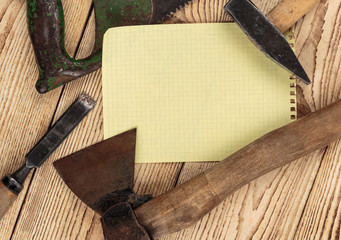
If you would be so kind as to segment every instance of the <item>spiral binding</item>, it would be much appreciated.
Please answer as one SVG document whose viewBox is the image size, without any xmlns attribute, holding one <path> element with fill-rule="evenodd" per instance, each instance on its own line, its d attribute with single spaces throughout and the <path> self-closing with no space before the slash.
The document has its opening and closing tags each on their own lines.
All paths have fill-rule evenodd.
<svg viewBox="0 0 341 240">
<path fill-rule="evenodd" d="M 292 121 L 293 121 L 297 119 L 297 106 L 296 89 L 296 85 L 297 79 L 295 75 L 291 75 L 290 78 L 290 114 L 291 112 L 290 117 Z M 295 41 L 294 26 L 287 31 L 285 35 L 289 43 L 289 44 L 295 53 Z"/>
</svg>

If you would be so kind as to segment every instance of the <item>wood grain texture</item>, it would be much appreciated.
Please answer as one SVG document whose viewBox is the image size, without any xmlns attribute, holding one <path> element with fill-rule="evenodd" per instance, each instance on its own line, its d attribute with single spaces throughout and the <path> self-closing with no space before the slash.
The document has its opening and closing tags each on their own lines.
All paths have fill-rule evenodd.
<svg viewBox="0 0 341 240">
<path fill-rule="evenodd" d="M 298 32 L 300 51 L 299 53 L 300 59 L 307 61 L 308 57 L 314 56 L 314 60 L 310 64 L 303 62 L 307 67 L 314 78 L 312 86 L 306 87 L 302 87 L 304 95 L 311 109 L 318 109 L 340 98 L 341 86 L 340 87 L 341 65 L 341 5 L 340 1 L 322 1 L 320 5 L 314 9 L 313 13 L 307 17 L 304 21 L 299 24 Z M 316 179 L 296 233 L 295 239 L 340 239 L 341 224 L 340 221 L 341 198 L 340 191 L 340 154 L 341 144 L 340 141 L 329 146 L 323 159 Z"/>
<path fill-rule="evenodd" d="M 268 15 L 267 16 L 272 23 L 282 32 L 286 31 L 300 19 L 301 19 L 302 15 L 304 15 L 321 0 L 306 0 L 302 1 L 290 0 L 284 0 L 279 3 L 277 7 L 270 11 Z"/>
<path fill-rule="evenodd" d="M 14 202 L 17 198 L 17 194 L 16 194 L 12 192 L 1 182 L 0 183 L 0 219 L 7 213 L 8 209 L 12 206 Z"/>
<path fill-rule="evenodd" d="M 313 188 L 308 200 L 306 208 L 303 214 L 297 231 L 294 239 L 340 239 L 341 215 L 341 163 L 339 160 L 341 157 L 341 142 L 339 141 L 329 146 L 327 150 L 319 171 Z"/>
<path fill-rule="evenodd" d="M 338 123 L 341 118 L 341 100 L 292 123 L 268 133 L 225 159 L 206 171 L 160 196 L 151 200 L 134 210 L 140 224 L 146 228 L 153 238 L 159 238 L 193 225 L 220 203 L 237 190 L 247 184 L 264 174 L 283 166 L 295 160 L 320 149 L 336 141 L 341 138 L 341 125 Z"/>
<path fill-rule="evenodd" d="M 302 212 L 305 205 L 305 200 L 309 194 L 309 188 L 301 188 L 297 186 L 308 186 L 313 184 L 314 176 L 318 168 L 318 164 L 323 155 L 323 151 L 318 151 L 302 159 L 265 175 L 252 182 L 248 185 L 243 187 L 228 198 L 210 213 L 195 225 L 184 230 L 173 234 L 161 239 L 169 240 L 178 239 L 194 240 L 199 239 L 238 239 L 242 240 L 247 239 L 292 239 L 295 233 L 300 217 L 296 212 Z M 312 178 L 301 178 L 302 174 L 312 175 Z M 192 172 L 190 168 L 183 172 Z M 311 160 L 317 163 L 311 165 Z M 186 176 L 183 180 L 187 180 Z M 183 181 L 181 176 L 180 180 Z M 213 163 L 210 163 L 207 167 Z"/>
<path fill-rule="evenodd" d="M 82 90 L 88 90 L 91 95 L 97 98 L 99 104 L 87 118 L 42 168 L 35 173 L 31 185 L 26 180 L 24 190 L 29 189 L 27 197 L 23 191 L 10 211 L 0 223 L 0 239 L 57 239 L 91 239 L 102 240 L 103 236 L 99 217 L 76 198 L 57 175 L 51 165 L 52 161 L 91 144 L 102 139 L 101 98 L 100 71 L 67 85 L 64 89 L 60 102 L 56 108 L 61 88 L 43 96 L 36 94 L 34 87 L 37 75 L 35 61 L 26 30 L 26 8 L 24 0 L 1 0 L 0 9 L 0 113 L 0 151 L 2 158 L 0 169 L 1 176 L 14 170 L 22 164 L 24 155 L 39 139 L 48 127 L 56 110 L 55 120 L 68 106 Z M 221 204 L 197 224 L 190 228 L 166 237 L 166 239 L 292 239 L 297 231 L 296 239 L 318 238 L 325 228 L 331 237 L 337 239 L 340 214 L 338 210 L 339 180 L 338 174 L 339 142 L 327 149 L 328 161 L 320 161 L 324 156 L 324 149 L 280 169 L 276 170 L 254 181 L 238 191 Z M 306 86 L 299 83 L 299 112 L 302 108 L 302 115 L 325 106 L 339 98 L 340 92 L 340 10 L 340 2 L 333 0 L 322 0 L 297 26 L 297 53 L 313 82 L 312 86 Z M 173 164 L 140 164 L 136 166 L 136 179 L 135 190 L 140 194 L 146 193 L 161 194 L 179 183 L 202 171 L 214 163 L 201 163 L 189 164 L 175 163 Z M 196 0 L 180 11 L 169 22 L 215 22 L 228 21 L 229 17 L 222 10 L 227 0 Z M 63 1 L 66 14 L 66 41 L 68 52 L 72 54 L 78 44 L 88 12 L 92 0 L 70 1 Z M 93 42 L 93 22 L 90 21 L 78 51 L 78 57 L 88 55 Z M 253 2 L 267 14 L 280 0 L 254 0 Z M 312 195 L 305 206 L 311 190 Z M 324 208 L 324 201 L 330 208 Z M 316 174 L 320 170 L 319 174 L 315 181 Z M 323 199 L 322 203 L 315 199 Z M 320 220 L 315 216 L 322 216 Z"/>
<path fill-rule="evenodd" d="M 299 58 L 309 75 L 313 79 L 313 83 L 309 86 L 299 83 L 303 90 L 303 93 L 311 109 L 314 110 L 320 109 L 325 106 L 335 101 L 340 98 L 340 92 L 341 88 L 340 83 L 341 47 L 340 35 L 341 23 L 340 9 L 341 5 L 340 1 L 322 0 L 320 4 L 311 11 L 310 14 L 305 17 L 304 21 L 300 21 L 297 27 L 297 54 Z"/>
<path fill-rule="evenodd" d="M 0 176 L 2 177 L 7 173 L 11 173 L 23 164 L 25 155 L 43 135 L 48 128 L 52 119 L 62 89 L 60 89 L 47 95 L 39 95 L 34 88 L 35 83 L 38 77 L 38 72 L 33 51 L 27 30 L 26 15 L 26 0 L 5 1 L 3 6 L 1 1 L 0 12 L 1 16 L 0 27 L 0 95 L 0 107 L 1 111 L 0 120 L 0 151 L 2 159 L 2 163 L 0 166 Z M 32 174 L 30 174 L 24 185 L 24 188 L 12 207 L 0 222 L 0 239 L 10 239 L 14 228 L 31 179 Z M 69 3 L 65 7 L 66 19 L 73 23 L 78 23 L 78 26 L 70 27 L 66 29 L 69 38 L 76 39 L 80 39 L 82 30 L 80 18 L 82 18 L 85 25 L 87 14 L 81 9 L 88 8 L 91 2 L 90 0 L 88 4 L 84 1 L 78 1 L 72 5 L 77 9 L 71 8 Z M 69 40 L 66 46 L 68 51 L 72 54 L 78 45 Z M 75 21 L 71 20 L 71 16 L 75 17 Z"/>
</svg>

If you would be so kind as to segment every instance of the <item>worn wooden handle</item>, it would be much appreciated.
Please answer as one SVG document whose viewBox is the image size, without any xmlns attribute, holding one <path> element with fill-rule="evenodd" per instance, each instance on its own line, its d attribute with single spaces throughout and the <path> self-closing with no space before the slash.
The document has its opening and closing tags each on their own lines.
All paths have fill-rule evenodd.
<svg viewBox="0 0 341 240">
<path fill-rule="evenodd" d="M 321 1 L 319 0 L 284 0 L 278 4 L 274 9 L 267 14 L 267 16 L 272 23 L 283 33 L 285 32 L 292 26 L 313 7 L 318 3 Z"/>
<path fill-rule="evenodd" d="M 135 209 L 135 213 L 141 225 L 145 227 L 152 237 L 158 238 L 170 233 L 178 231 L 187 227 L 195 223 L 208 213 L 228 196 L 241 187 L 260 176 L 323 147 L 341 138 L 341 99 L 339 101 L 323 109 L 267 134 L 227 158 L 213 167 L 201 174 L 179 186 Z"/>
<path fill-rule="evenodd" d="M 314 113 L 291 124 L 270 133 L 257 140 L 226 159 L 212 168 L 168 192 L 135 209 L 135 213 L 141 225 L 145 227 L 154 239 L 183 229 L 195 223 L 208 213 L 228 196 L 241 187 L 260 176 L 327 145 L 336 140 L 341 138 L 341 123 L 337 120 L 341 119 L 341 101 L 338 102 L 320 111 Z M 271 22 L 283 33 L 287 30 L 308 12 L 311 8 L 321 1 L 319 0 L 283 0 L 271 11 L 267 15 Z"/>
<path fill-rule="evenodd" d="M 0 219 L 2 219 L 6 213 L 10 208 L 16 199 L 17 197 L 17 195 L 9 190 L 0 180 Z"/>
</svg>

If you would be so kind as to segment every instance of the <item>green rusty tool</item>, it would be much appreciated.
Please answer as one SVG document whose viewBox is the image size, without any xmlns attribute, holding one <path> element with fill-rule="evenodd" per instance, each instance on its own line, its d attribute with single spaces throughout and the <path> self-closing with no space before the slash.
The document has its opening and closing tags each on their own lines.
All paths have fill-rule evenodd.
<svg viewBox="0 0 341 240">
<path fill-rule="evenodd" d="M 27 9 L 29 32 L 33 45 L 37 61 L 40 74 L 36 86 L 39 93 L 45 93 L 65 84 L 75 79 L 90 73 L 101 67 L 103 36 L 107 29 L 112 27 L 128 25 L 135 25 L 160 23 L 172 13 L 192 0 L 94 0 L 95 18 L 96 24 L 95 45 L 92 53 L 89 57 L 80 60 L 70 57 L 66 51 L 64 41 L 65 28 L 63 8 L 61 0 L 27 0 Z"/>
</svg>

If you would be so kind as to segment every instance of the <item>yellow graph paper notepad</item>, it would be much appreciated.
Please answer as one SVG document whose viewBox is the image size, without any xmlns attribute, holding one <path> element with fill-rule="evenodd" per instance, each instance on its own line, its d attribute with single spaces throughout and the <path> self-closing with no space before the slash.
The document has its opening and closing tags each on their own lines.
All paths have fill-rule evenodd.
<svg viewBox="0 0 341 240">
<path fill-rule="evenodd" d="M 219 161 L 266 133 L 292 121 L 295 106 L 293 93 L 294 89 L 294 80 L 290 80 L 290 74 L 274 63 L 254 46 L 235 23 L 215 23 L 211 24 L 187 24 L 120 27 L 111 29 L 105 34 L 103 56 L 103 87 L 104 131 L 105 139 L 137 127 L 136 163 L 157 162 Z"/>
</svg>

